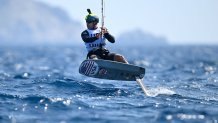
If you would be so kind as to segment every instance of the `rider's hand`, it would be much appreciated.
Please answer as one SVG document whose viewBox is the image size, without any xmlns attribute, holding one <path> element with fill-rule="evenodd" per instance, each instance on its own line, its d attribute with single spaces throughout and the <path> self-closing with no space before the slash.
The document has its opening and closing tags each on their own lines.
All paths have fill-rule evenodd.
<svg viewBox="0 0 218 123">
<path fill-rule="evenodd" d="M 101 33 L 98 33 L 96 36 L 97 38 L 101 38 L 103 34 L 108 33 L 108 32 L 107 28 L 103 27 L 101 27 Z"/>
<path fill-rule="evenodd" d="M 103 34 L 108 33 L 108 31 L 106 27 L 101 27 L 102 32 Z"/>
<path fill-rule="evenodd" d="M 98 39 L 102 37 L 102 34 L 100 33 L 99 32 L 96 36 Z"/>
</svg>

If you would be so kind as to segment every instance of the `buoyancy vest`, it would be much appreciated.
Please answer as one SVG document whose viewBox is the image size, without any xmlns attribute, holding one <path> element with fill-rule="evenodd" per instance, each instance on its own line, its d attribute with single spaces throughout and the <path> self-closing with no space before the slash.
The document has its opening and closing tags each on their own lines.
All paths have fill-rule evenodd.
<svg viewBox="0 0 218 123">
<path fill-rule="evenodd" d="M 89 52 L 93 50 L 95 50 L 99 48 L 105 48 L 106 43 L 105 40 L 106 40 L 104 36 L 103 37 L 98 39 L 93 42 L 87 43 L 86 41 L 85 43 L 87 51 Z M 96 28 L 98 29 L 92 30 L 87 29 L 88 33 L 89 33 L 89 37 L 96 37 L 97 34 L 101 33 L 101 29 L 100 28 Z"/>
</svg>

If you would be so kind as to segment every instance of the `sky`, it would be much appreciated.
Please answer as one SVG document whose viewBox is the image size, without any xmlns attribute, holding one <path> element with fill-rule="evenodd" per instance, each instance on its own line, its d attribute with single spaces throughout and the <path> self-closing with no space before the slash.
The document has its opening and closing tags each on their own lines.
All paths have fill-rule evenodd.
<svg viewBox="0 0 218 123">
<path fill-rule="evenodd" d="M 113 35 L 118 36 L 126 31 L 130 31 L 136 29 L 140 29 L 147 33 L 150 33 L 156 36 L 163 36 L 167 38 L 171 44 L 218 44 L 218 0 L 105 0 L 105 25 L 108 29 Z M 72 19 L 81 22 L 85 29 L 85 21 L 84 19 L 87 14 L 86 8 L 90 8 L 93 12 L 101 17 L 101 0 L 34 0 L 36 1 L 40 1 L 54 7 L 59 7 L 66 11 Z"/>
</svg>

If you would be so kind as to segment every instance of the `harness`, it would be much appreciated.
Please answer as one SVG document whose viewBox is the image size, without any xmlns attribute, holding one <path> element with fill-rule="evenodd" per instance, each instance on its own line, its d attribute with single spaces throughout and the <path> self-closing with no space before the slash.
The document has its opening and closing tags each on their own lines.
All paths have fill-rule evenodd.
<svg viewBox="0 0 218 123">
<path fill-rule="evenodd" d="M 105 48 L 96 48 L 88 52 L 86 59 L 90 59 L 88 58 L 92 55 L 96 55 L 101 58 L 104 59 L 105 59 L 110 52 L 108 52 L 110 51 Z"/>
</svg>

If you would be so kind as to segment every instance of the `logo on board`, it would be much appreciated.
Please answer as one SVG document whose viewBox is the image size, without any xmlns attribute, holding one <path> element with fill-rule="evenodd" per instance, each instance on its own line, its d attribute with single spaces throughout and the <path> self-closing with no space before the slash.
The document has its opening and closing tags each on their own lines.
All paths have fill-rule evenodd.
<svg viewBox="0 0 218 123">
<path fill-rule="evenodd" d="M 96 62 L 92 61 L 85 61 L 85 63 L 84 61 L 80 67 L 79 72 L 83 74 L 88 76 L 92 76 L 96 75 L 99 69 L 98 64 Z"/>
<path fill-rule="evenodd" d="M 99 71 L 99 75 L 106 75 L 107 74 L 107 70 L 105 69 L 100 69 Z"/>
</svg>

